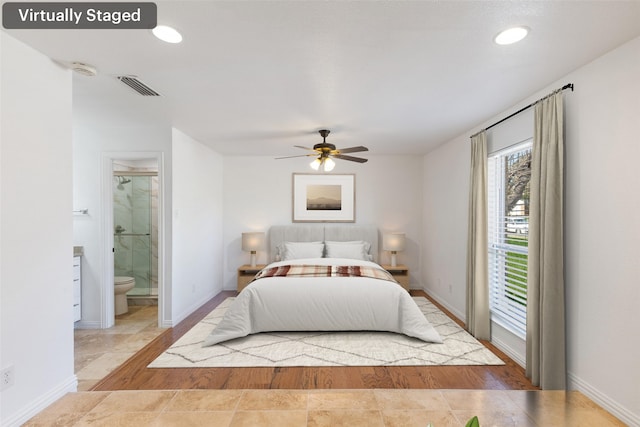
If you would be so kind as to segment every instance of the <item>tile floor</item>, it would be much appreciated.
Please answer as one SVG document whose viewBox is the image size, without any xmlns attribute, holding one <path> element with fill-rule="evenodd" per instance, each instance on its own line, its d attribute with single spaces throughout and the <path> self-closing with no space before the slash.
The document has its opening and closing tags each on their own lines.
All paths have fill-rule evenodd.
<svg viewBox="0 0 640 427">
<path fill-rule="evenodd" d="M 167 390 L 163 391 L 127 391 L 70 393 L 30 420 L 25 426 L 202 426 L 216 427 L 269 426 L 287 427 L 291 426 L 408 427 L 426 427 L 430 422 L 435 427 L 464 426 L 469 418 L 477 414 L 481 426 L 563 426 L 625 426 L 579 392 L 474 390 L 225 390 Z"/>
<path fill-rule="evenodd" d="M 116 317 L 114 327 L 107 329 L 75 329 L 74 338 L 75 371 L 78 378 L 78 391 L 87 391 L 100 380 L 146 345 L 166 329 L 157 328 L 157 305 L 130 305 L 128 313 Z"/>
</svg>

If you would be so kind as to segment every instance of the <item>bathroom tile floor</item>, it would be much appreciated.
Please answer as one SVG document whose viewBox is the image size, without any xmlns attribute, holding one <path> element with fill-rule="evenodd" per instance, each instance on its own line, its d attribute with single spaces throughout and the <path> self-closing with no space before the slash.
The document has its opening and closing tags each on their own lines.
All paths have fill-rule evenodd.
<svg viewBox="0 0 640 427">
<path fill-rule="evenodd" d="M 74 337 L 75 372 L 78 378 L 78 391 L 89 391 L 96 383 L 145 346 L 165 330 L 157 327 L 158 305 L 134 305 L 130 304 L 128 313 L 116 317 L 114 327 L 107 329 L 75 329 Z"/>
<path fill-rule="evenodd" d="M 593 426 L 604 427 L 625 425 L 578 392 L 494 390 L 400 390 L 376 389 L 372 390 L 174 390 L 87 392 L 70 393 L 27 422 L 25 426 L 208 426 L 240 427 L 245 426 L 309 426 L 426 427 L 430 422 L 435 427 L 464 426 L 468 419 L 477 414 L 481 426 Z"/>
</svg>

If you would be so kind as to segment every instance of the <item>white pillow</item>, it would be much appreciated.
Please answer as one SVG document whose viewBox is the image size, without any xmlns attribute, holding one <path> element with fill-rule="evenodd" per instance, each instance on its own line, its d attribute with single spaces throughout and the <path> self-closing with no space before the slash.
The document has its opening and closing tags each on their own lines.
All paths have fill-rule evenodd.
<svg viewBox="0 0 640 427">
<path fill-rule="evenodd" d="M 325 241 L 325 245 L 329 244 L 332 245 L 359 245 L 364 244 L 364 251 L 366 255 L 364 259 L 369 261 L 373 261 L 374 257 L 371 253 L 371 243 L 367 241 L 360 240 L 356 241 Z M 325 251 L 326 253 L 326 246 Z"/>
<path fill-rule="evenodd" d="M 288 260 L 311 258 L 322 258 L 324 250 L 324 244 L 321 242 L 284 242 L 284 252 L 283 250 L 281 257 L 283 261 Z"/>
<path fill-rule="evenodd" d="M 328 258 L 343 258 L 369 261 L 372 259 L 368 253 L 367 248 L 367 242 L 329 242 L 325 242 L 326 256 Z"/>
</svg>

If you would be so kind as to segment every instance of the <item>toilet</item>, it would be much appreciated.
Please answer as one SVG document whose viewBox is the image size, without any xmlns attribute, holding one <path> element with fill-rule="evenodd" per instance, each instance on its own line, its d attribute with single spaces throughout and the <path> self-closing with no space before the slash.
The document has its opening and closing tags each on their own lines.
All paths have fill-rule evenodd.
<svg viewBox="0 0 640 427">
<path fill-rule="evenodd" d="M 124 314 L 128 312 L 127 292 L 131 290 L 135 285 L 135 280 L 133 277 L 121 276 L 115 276 L 114 279 L 115 305 L 115 315 L 119 315 Z"/>
</svg>

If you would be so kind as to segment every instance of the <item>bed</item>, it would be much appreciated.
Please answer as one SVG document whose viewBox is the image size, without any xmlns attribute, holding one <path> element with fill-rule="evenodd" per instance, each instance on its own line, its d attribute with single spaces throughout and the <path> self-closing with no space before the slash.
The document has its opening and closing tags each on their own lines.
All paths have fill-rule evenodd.
<svg viewBox="0 0 640 427">
<path fill-rule="evenodd" d="M 400 333 L 428 342 L 441 343 L 442 339 L 407 292 L 376 262 L 378 254 L 378 232 L 376 227 L 348 225 L 272 226 L 269 232 L 269 257 L 271 261 L 238 296 L 226 312 L 222 320 L 204 341 L 203 347 L 261 332 L 286 331 L 379 331 Z"/>
</svg>

